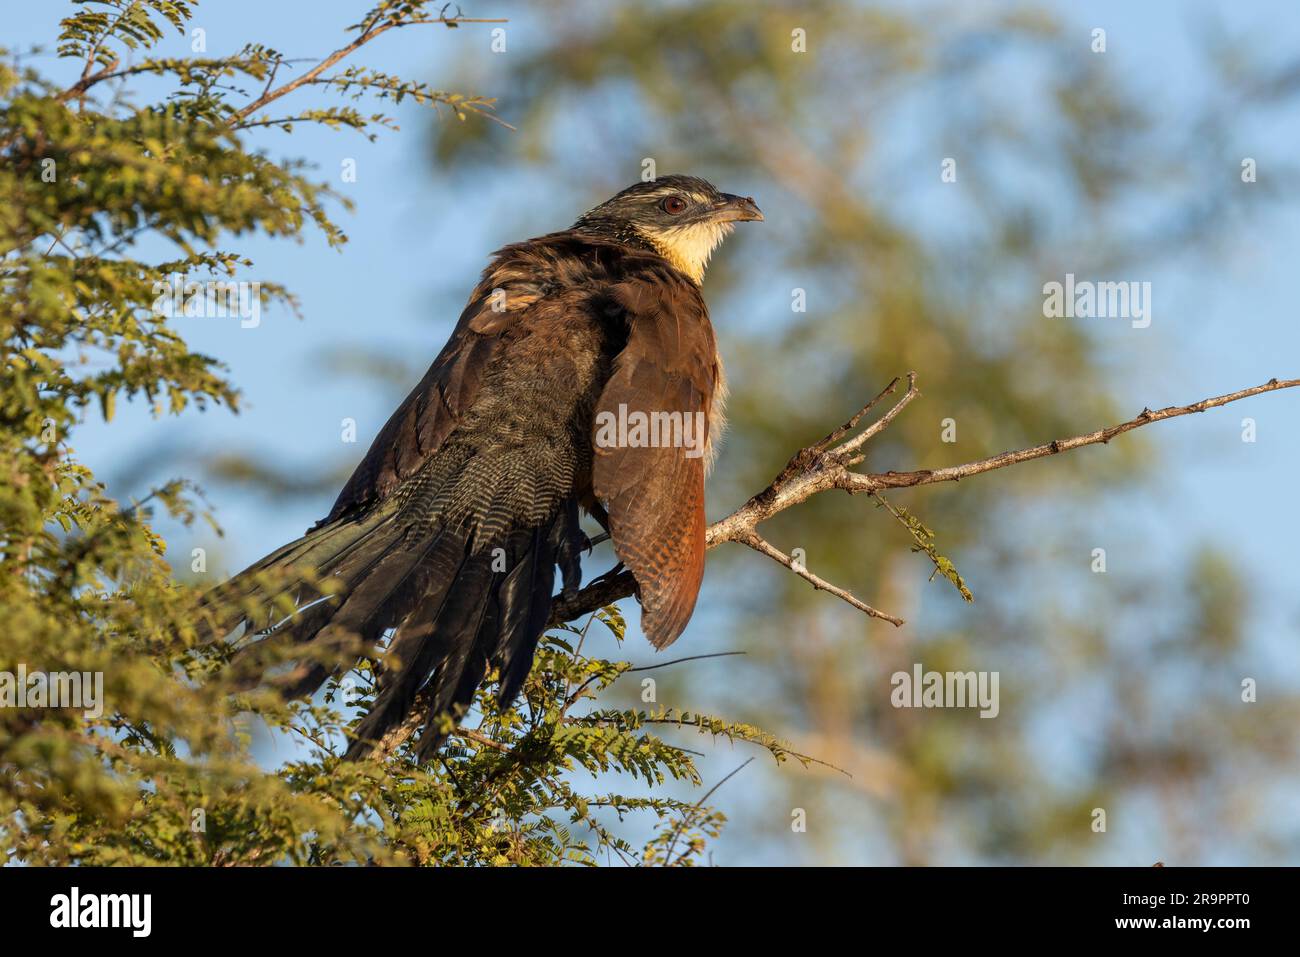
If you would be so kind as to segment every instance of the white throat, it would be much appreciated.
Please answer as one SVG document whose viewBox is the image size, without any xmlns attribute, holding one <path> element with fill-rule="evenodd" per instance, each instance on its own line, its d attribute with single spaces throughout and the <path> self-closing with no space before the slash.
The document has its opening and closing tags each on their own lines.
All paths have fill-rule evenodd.
<svg viewBox="0 0 1300 957">
<path fill-rule="evenodd" d="M 704 273 L 713 252 L 727 235 L 732 231 L 734 224 L 729 222 L 704 222 L 685 224 L 660 231 L 654 234 L 643 233 L 659 252 L 679 270 L 691 278 L 697 285 L 702 283 Z"/>
</svg>

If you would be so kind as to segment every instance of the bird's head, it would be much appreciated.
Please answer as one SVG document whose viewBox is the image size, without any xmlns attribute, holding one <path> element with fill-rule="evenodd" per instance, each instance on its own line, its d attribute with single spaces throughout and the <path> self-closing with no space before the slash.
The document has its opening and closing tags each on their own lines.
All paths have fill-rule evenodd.
<svg viewBox="0 0 1300 957">
<path fill-rule="evenodd" d="M 764 217 L 752 198 L 723 193 L 707 181 L 693 176 L 671 175 L 633 185 L 583 215 L 574 226 L 575 230 L 615 241 L 653 249 L 696 282 L 700 283 L 712 252 L 730 232 L 736 221 L 761 221 Z"/>
</svg>

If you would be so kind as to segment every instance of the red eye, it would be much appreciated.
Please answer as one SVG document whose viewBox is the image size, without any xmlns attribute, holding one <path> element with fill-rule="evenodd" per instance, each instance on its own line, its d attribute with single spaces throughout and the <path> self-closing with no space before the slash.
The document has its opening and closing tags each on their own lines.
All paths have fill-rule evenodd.
<svg viewBox="0 0 1300 957">
<path fill-rule="evenodd" d="M 687 206 L 686 201 L 679 196 L 669 196 L 662 201 L 661 208 L 665 211 L 671 214 L 678 214 L 685 210 Z"/>
</svg>

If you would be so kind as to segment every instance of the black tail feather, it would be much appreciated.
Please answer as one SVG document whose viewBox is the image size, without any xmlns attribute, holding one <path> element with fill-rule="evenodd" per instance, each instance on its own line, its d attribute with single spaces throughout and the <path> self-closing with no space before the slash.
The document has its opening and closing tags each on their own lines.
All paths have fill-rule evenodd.
<svg viewBox="0 0 1300 957">
<path fill-rule="evenodd" d="M 391 628 L 397 627 L 378 675 L 378 694 L 372 709 L 359 726 L 347 757 L 354 760 L 369 754 L 379 740 L 408 717 L 418 698 L 422 698 L 424 730 L 415 746 L 418 757 L 430 758 L 447 738 L 441 714 L 459 719 L 468 709 L 489 668 L 499 669 L 501 703 L 515 699 L 528 675 L 536 647 L 549 618 L 557 564 L 562 568 L 565 589 L 576 587 L 579 579 L 578 543 L 586 541 L 579 528 L 577 503 L 569 500 L 543 525 L 501 531 L 488 539 L 482 525 L 393 521 L 393 514 L 373 514 L 320 526 L 233 578 L 210 602 L 217 619 L 237 625 L 242 613 L 223 602 L 255 600 L 270 609 L 281 595 L 293 595 L 300 610 L 283 622 L 249 622 L 255 639 L 236 653 L 231 668 L 243 686 L 263 681 L 287 696 L 310 695 L 330 677 L 346 671 Z M 324 599 L 290 569 L 300 563 L 342 583 L 339 593 Z M 275 670 L 274 662 L 293 657 L 290 648 L 311 641 L 313 650 L 288 669 Z M 289 570 L 288 582 L 269 592 L 260 584 L 259 573 Z"/>
<path fill-rule="evenodd" d="M 563 510 L 550 525 L 510 533 L 501 552 L 490 548 L 466 555 L 455 572 L 438 579 L 393 638 L 379 681 L 379 694 L 370 712 L 360 724 L 346 757 L 354 760 L 368 755 L 383 735 L 406 718 L 423 691 L 425 700 L 425 728 L 415 747 L 420 759 L 431 757 L 447 738 L 438 716 L 460 717 L 467 711 L 490 666 L 501 670 L 501 701 L 513 700 L 529 671 L 535 649 L 549 617 L 558 543 L 563 539 L 569 515 Z"/>
</svg>

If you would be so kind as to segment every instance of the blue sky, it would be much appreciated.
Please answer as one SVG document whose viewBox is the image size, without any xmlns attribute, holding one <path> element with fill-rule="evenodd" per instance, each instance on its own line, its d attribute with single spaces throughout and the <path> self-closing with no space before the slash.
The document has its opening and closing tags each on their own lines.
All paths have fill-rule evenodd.
<svg viewBox="0 0 1300 957">
<path fill-rule="evenodd" d="M 254 240 L 240 246 L 257 264 L 250 276 L 284 283 L 301 297 L 303 321 L 280 309 L 268 310 L 257 329 L 241 329 L 231 320 L 193 320 L 179 329 L 197 350 L 221 357 L 244 392 L 245 410 L 237 417 L 221 411 L 154 420 L 141 406 L 123 406 L 111 428 L 90 420 L 73 438 L 76 452 L 109 481 L 144 450 L 176 444 L 200 453 L 255 451 L 311 471 L 359 456 L 411 382 L 393 381 L 389 387 L 319 372 L 321 351 L 352 345 L 404 357 L 419 373 L 440 348 L 489 251 L 507 242 L 565 226 L 577 215 L 549 219 L 550 202 L 527 202 L 535 183 L 468 184 L 440 177 L 428 164 L 429 111 L 405 104 L 393 112 L 403 129 L 370 143 L 355 134 L 302 128 L 290 138 L 268 131 L 260 140 L 273 155 L 304 156 L 357 203 L 357 212 L 338 216 L 351 241 L 338 253 L 309 231 L 302 245 Z M 1300 536 L 1300 512 L 1294 506 L 1300 463 L 1300 389 L 1152 427 L 1147 433 L 1159 455 L 1160 495 L 1153 499 L 1148 488 L 1108 501 L 1103 520 L 1173 558 L 1208 540 L 1227 548 L 1246 573 L 1256 599 L 1249 628 L 1261 636 L 1261 673 L 1296 680 L 1300 599 L 1293 553 Z M 1156 320 L 1140 336 L 1098 326 L 1104 361 L 1114 371 L 1107 388 L 1125 410 L 1180 404 L 1276 378 L 1300 377 L 1300 337 L 1295 288 L 1300 251 L 1300 223 L 1292 210 L 1259 217 L 1239 232 L 1211 270 L 1204 259 L 1169 265 L 1153 276 Z M 1261 56 L 1300 49 L 1300 17 L 1293 3 L 1098 2 L 1079 15 L 1078 4 L 1044 3 L 1080 25 L 1104 25 L 1115 64 L 1161 101 L 1190 104 L 1208 93 L 1189 53 L 1198 31 L 1216 24 L 1265 39 Z M 201 4 L 195 23 L 206 29 L 209 54 L 233 51 L 254 37 L 292 56 L 316 55 L 340 45 L 343 27 L 365 3 L 220 1 Z M 215 549 L 219 564 L 233 571 L 304 531 L 330 507 L 330 493 L 269 505 L 237 489 L 217 486 L 207 490 L 228 538 L 216 544 L 204 532 L 168 534 L 174 550 L 182 556 L 195 544 Z M 498 70 L 486 59 L 473 89 L 466 90 L 453 70 L 466 45 L 488 45 L 487 27 L 451 31 L 430 27 L 395 32 L 377 41 L 360 61 L 446 88 L 491 95 Z M 51 42 L 67 4 L 4 2 L 4 44 L 13 49 Z M 1261 158 L 1260 178 L 1271 175 L 1264 158 L 1296 153 L 1298 121 L 1283 128 L 1246 129 L 1236 152 Z M 626 157 L 610 156 L 607 174 L 632 182 L 640 172 Z M 55 76 L 71 76 L 75 67 L 48 56 L 37 62 Z M 343 418 L 357 420 L 358 444 L 348 447 L 339 440 Z M 340 164 L 349 157 L 357 162 L 357 182 L 340 181 Z M 1241 419 L 1256 419 L 1257 442 L 1241 442 Z M 170 37 L 162 53 L 188 54 L 189 42 Z M 514 50 L 526 51 L 530 32 L 521 28 L 510 35 Z M 522 133 L 502 136 L 503 150 L 522 148 Z M 491 16 L 491 3 L 478 3 L 466 12 Z M 141 494 L 141 488 L 113 488 L 120 495 Z M 149 478 L 166 479 L 176 469 L 167 467 Z M 737 316 L 715 315 L 723 328 Z"/>
</svg>

